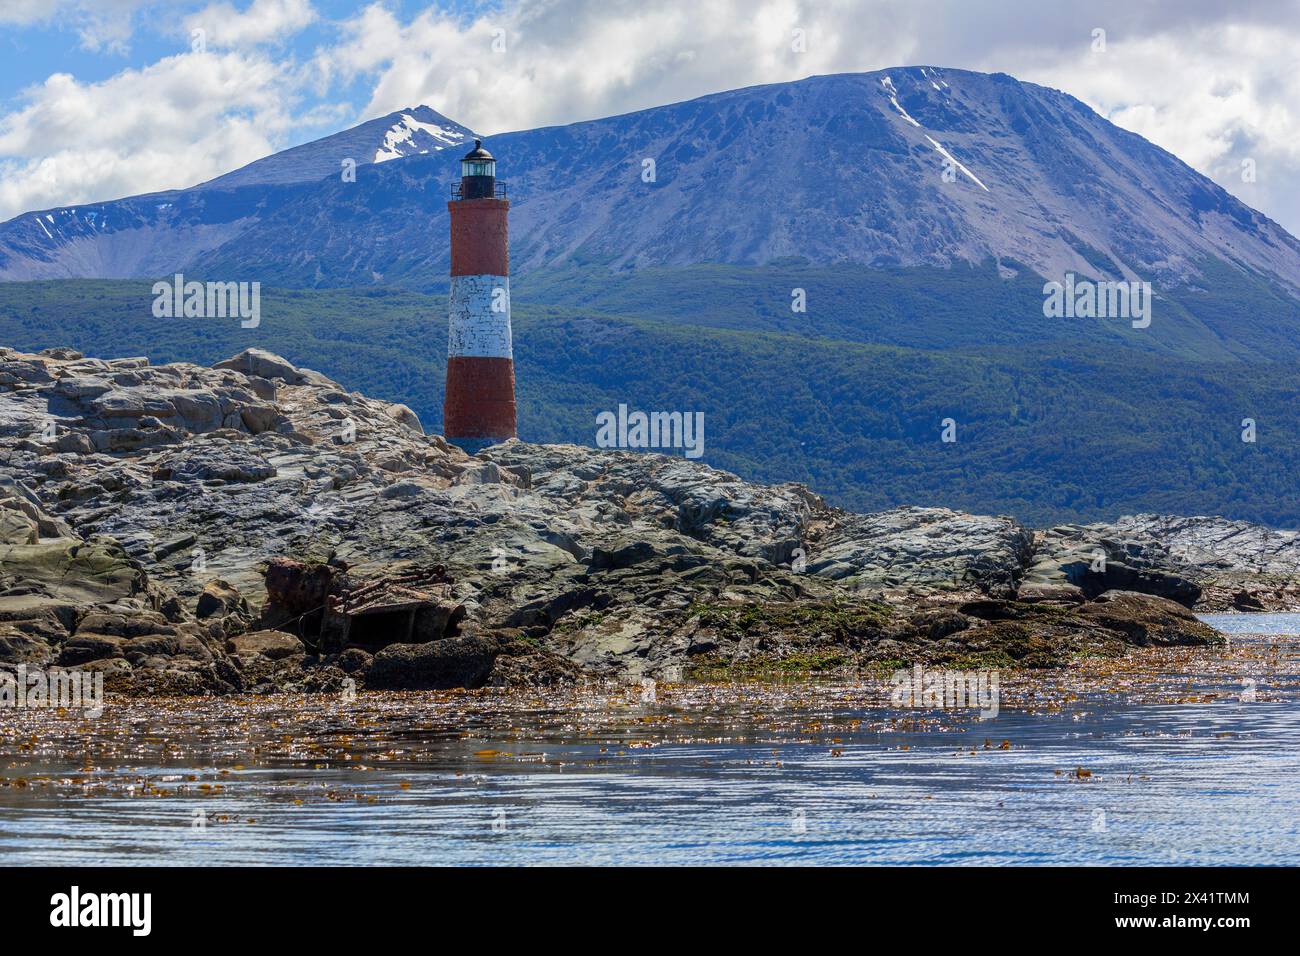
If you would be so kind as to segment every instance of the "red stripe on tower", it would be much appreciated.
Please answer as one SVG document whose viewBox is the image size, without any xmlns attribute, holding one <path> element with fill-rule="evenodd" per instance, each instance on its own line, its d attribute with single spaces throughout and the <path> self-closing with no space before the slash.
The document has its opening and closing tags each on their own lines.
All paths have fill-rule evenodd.
<svg viewBox="0 0 1300 956">
<path fill-rule="evenodd" d="M 444 409 L 444 431 L 447 439 L 471 451 L 516 436 L 516 421 L 508 272 L 508 200 L 497 196 L 494 159 L 476 139 L 476 147 L 461 160 L 462 177 L 454 200 L 449 202 L 451 242 L 448 360 Z"/>
</svg>

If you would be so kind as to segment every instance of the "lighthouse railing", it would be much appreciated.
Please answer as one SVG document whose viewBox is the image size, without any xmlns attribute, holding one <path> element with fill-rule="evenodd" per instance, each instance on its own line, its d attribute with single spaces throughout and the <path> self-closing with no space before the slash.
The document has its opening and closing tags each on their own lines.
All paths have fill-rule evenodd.
<svg viewBox="0 0 1300 956">
<path fill-rule="evenodd" d="M 507 184 L 497 181 L 494 185 L 494 194 L 493 198 L 502 199 L 508 198 L 508 193 Z M 459 182 L 454 182 L 451 188 L 451 197 L 457 201 L 463 198 L 462 184 Z"/>
</svg>

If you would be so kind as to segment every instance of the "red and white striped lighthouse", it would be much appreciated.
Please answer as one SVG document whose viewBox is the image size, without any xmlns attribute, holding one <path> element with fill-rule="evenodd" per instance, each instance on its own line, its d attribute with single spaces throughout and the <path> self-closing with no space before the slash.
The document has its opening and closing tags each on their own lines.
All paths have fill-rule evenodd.
<svg viewBox="0 0 1300 956">
<path fill-rule="evenodd" d="M 471 452 L 517 435 L 508 271 L 508 199 L 498 197 L 494 158 L 476 139 L 475 148 L 461 159 L 461 181 L 449 205 L 451 248 L 448 357 L 444 411 L 445 438 Z"/>
</svg>

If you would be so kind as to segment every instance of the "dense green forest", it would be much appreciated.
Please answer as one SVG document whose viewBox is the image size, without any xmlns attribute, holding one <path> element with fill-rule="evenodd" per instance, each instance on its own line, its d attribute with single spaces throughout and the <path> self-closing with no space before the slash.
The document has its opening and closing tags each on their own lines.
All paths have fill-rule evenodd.
<svg viewBox="0 0 1300 956">
<path fill-rule="evenodd" d="M 705 412 L 705 462 L 760 480 L 805 482 L 832 502 L 864 511 L 914 503 L 1010 514 L 1033 523 L 1103 519 L 1134 511 L 1224 515 L 1300 527 L 1295 475 L 1300 468 L 1300 412 L 1294 347 L 1262 346 L 1295 324 L 1274 330 L 1288 304 L 1261 285 L 1239 286 L 1256 314 L 1229 337 L 1213 312 L 1221 291 L 1191 290 L 1159 312 L 1181 328 L 1141 339 L 1120 322 L 1052 334 L 992 334 L 989 313 L 1041 322 L 1041 279 L 1018 279 L 993 287 L 977 275 L 969 294 L 1002 297 L 965 312 L 950 304 L 961 290 L 892 286 L 893 310 L 880 304 L 869 279 L 841 276 L 793 263 L 758 276 L 707 267 L 616 279 L 605 288 L 585 277 L 523 277 L 513 293 L 520 433 L 528 441 L 594 443 L 596 413 L 617 408 Z M 412 405 L 430 431 L 440 430 L 447 319 L 443 297 L 396 290 L 263 290 L 261 325 L 245 330 L 234 319 L 155 319 L 149 282 L 77 281 L 0 284 L 0 344 L 29 350 L 65 344 L 101 356 L 146 355 L 155 361 L 215 362 L 250 346 L 273 350 L 361 392 Z M 802 281 L 810 291 L 807 315 L 789 314 L 790 288 Z M 1255 443 L 1241 441 L 1243 418 L 1258 422 Z M 956 421 L 956 442 L 939 440 L 945 418 Z M 1269 339 L 1254 340 L 1251 323 L 1270 327 Z M 916 320 L 921 301 L 933 296 L 932 311 Z M 1271 352 L 1274 362 L 1233 357 Z M 837 310 L 818 303 L 823 296 L 838 297 Z"/>
<path fill-rule="evenodd" d="M 1070 343 L 1088 351 L 1110 345 L 1192 359 L 1217 360 L 1238 357 L 1269 361 L 1284 358 L 1300 360 L 1300 341 L 1295 334 L 1300 304 L 1276 285 L 1219 261 L 1205 260 L 1197 265 L 1203 278 L 1196 284 L 1156 289 L 1150 328 L 1135 329 L 1125 319 L 1054 319 L 1043 316 L 1044 279 L 1019 264 L 1005 259 L 1000 263 L 938 267 L 863 267 L 852 263 L 816 267 L 795 259 L 759 266 L 698 265 L 613 272 L 606 268 L 572 268 L 532 272 L 512 280 L 515 302 L 548 304 L 587 314 L 594 312 L 682 324 L 931 349 L 1010 347 L 1019 350 Z M 792 290 L 803 289 L 806 311 L 792 311 Z M 1094 253 L 1097 267 L 1105 272 L 1105 259 Z"/>
</svg>

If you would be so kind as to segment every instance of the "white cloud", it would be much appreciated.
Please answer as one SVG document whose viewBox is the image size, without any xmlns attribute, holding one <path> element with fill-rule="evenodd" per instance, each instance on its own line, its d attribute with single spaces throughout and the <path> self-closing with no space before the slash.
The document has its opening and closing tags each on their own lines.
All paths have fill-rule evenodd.
<svg viewBox="0 0 1300 956">
<path fill-rule="evenodd" d="M 47 21 L 57 12 L 58 0 L 8 0 L 0 5 L 0 23 L 18 24 L 22 25 Z"/>
<path fill-rule="evenodd" d="M 293 75 L 267 58 L 233 53 L 188 53 L 169 57 L 143 70 L 126 70 L 101 83 L 84 84 L 67 74 L 56 74 L 26 93 L 26 107 L 0 120 L 0 219 L 25 210 L 99 200 L 136 193 L 192 185 L 267 154 L 292 123 Z"/>
<path fill-rule="evenodd" d="M 1128 129 L 1165 148 L 1249 204 L 1271 216 L 1295 233 L 1300 233 L 1300 194 L 1293 185 L 1300 172 L 1300 112 L 1292 104 L 1300 103 L 1300 76 L 1288 66 L 1300 61 L 1300 30 L 1294 22 L 1290 27 L 1251 23 L 1227 26 L 1206 26 L 1176 34 L 1144 36 L 1109 45 L 1106 54 L 1086 54 L 1023 70 L 1020 78 L 1048 84 L 1071 93 L 1123 128 Z M 1255 182 L 1243 181 L 1243 160 L 1253 160 Z"/>
<path fill-rule="evenodd" d="M 724 89 L 797 78 L 834 69 L 841 58 L 840 25 L 860 5 L 852 0 L 828 0 L 814 5 L 788 0 L 697 0 L 648 4 L 637 0 L 575 0 L 565 3 L 524 0 L 466 21 L 429 9 L 402 23 L 384 5 L 372 4 L 343 26 L 344 41 L 319 53 L 314 64 L 327 77 L 348 79 L 360 74 L 375 76 L 373 94 L 364 112 L 371 117 L 422 101 L 479 130 L 492 132 L 566 122 L 647 107 Z M 886 53 L 902 53 L 902 43 L 880 36 L 858 47 L 858 54 L 876 64 L 887 64 Z M 807 53 L 792 50 L 794 29 L 807 31 Z"/>
<path fill-rule="evenodd" d="M 190 36 L 194 30 L 203 30 L 208 44 L 223 47 L 247 47 L 279 40 L 298 32 L 316 20 L 317 14 L 309 0 L 254 0 L 242 13 L 227 2 L 214 3 L 184 19 L 185 32 Z"/>
</svg>

